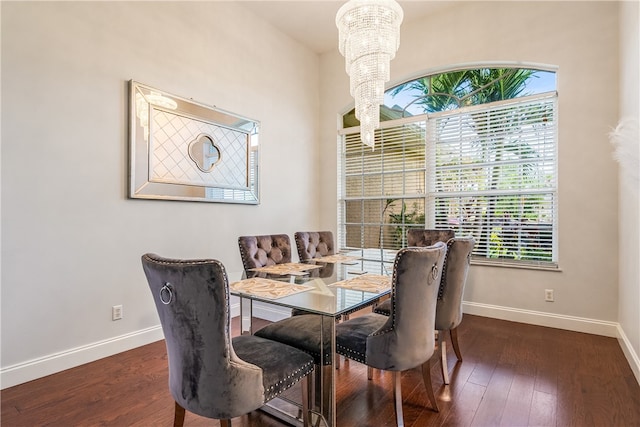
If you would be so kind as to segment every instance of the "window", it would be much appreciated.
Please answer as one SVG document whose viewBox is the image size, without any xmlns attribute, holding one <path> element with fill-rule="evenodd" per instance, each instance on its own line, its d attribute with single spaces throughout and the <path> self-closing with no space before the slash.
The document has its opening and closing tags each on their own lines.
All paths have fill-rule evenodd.
<svg viewBox="0 0 640 427">
<path fill-rule="evenodd" d="M 396 250 L 406 245 L 406 233 L 409 228 L 452 228 L 460 236 L 473 235 L 476 240 L 473 262 L 495 262 L 503 264 L 550 267 L 557 265 L 556 231 L 557 215 L 556 152 L 557 146 L 555 74 L 547 71 L 503 68 L 464 70 L 420 78 L 388 90 L 386 103 L 381 109 L 381 128 L 377 131 L 374 151 L 361 143 L 352 112 L 345 114 L 339 166 L 339 244 L 342 250 L 361 250 L 371 257 L 389 259 Z"/>
</svg>

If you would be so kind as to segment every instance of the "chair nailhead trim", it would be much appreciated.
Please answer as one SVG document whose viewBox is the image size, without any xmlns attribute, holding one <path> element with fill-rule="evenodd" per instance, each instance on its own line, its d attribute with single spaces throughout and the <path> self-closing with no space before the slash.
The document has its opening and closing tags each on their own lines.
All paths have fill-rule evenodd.
<svg viewBox="0 0 640 427">
<path fill-rule="evenodd" d="M 265 393 L 264 400 L 266 402 L 272 399 L 293 386 L 301 379 L 313 372 L 314 368 L 314 362 L 308 362 L 300 368 L 296 370 L 291 374 L 289 375 L 283 380 L 278 381 L 277 383 L 269 387 L 267 391 L 269 394 Z M 284 388 L 275 387 L 286 382 L 286 386 L 282 387 Z M 286 381 L 291 379 L 291 381 Z"/>
<path fill-rule="evenodd" d="M 208 259 L 196 260 L 180 260 L 172 259 L 162 260 L 145 255 L 145 258 L 155 263 L 165 265 L 191 265 L 214 264 L 219 266 L 223 275 L 225 291 L 225 303 L 224 307 L 226 311 L 225 320 L 225 354 L 230 355 L 230 347 L 231 343 L 230 328 L 229 301 L 230 297 L 229 290 L 229 285 L 227 273 L 224 264 L 217 260 Z"/>
<path fill-rule="evenodd" d="M 365 359 L 366 361 L 366 355 L 359 352 L 357 352 L 349 348 L 339 345 L 337 345 L 336 348 L 337 352 L 342 355 L 358 362 L 366 364 Z M 337 350 L 342 350 L 340 351 Z"/>
<path fill-rule="evenodd" d="M 438 300 L 442 300 L 446 284 L 447 263 L 448 259 L 449 251 L 451 247 L 454 243 L 454 239 L 450 239 L 447 243 L 447 249 L 446 251 L 442 269 L 442 273 L 438 294 Z"/>
</svg>

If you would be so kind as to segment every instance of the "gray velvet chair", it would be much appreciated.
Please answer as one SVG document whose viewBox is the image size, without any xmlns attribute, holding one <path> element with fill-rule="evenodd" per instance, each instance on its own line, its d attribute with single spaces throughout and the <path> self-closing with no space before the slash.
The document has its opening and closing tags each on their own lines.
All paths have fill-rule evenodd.
<svg viewBox="0 0 640 427">
<path fill-rule="evenodd" d="M 288 235 L 284 234 L 276 234 L 274 235 L 246 236 L 239 237 L 238 242 L 240 252 L 243 264 L 245 270 L 278 264 L 287 263 L 291 262 L 291 243 Z"/>
<path fill-rule="evenodd" d="M 463 361 L 457 338 L 457 328 L 463 319 L 462 300 L 468 274 L 471 253 L 475 244 L 473 237 L 453 238 L 447 242 L 447 252 L 441 281 L 436 309 L 436 315 L 435 328 L 438 332 L 438 343 L 440 348 L 442 376 L 445 384 L 449 384 L 449 379 L 447 363 L 447 354 L 445 336 L 445 331 L 449 332 L 452 346 L 458 360 Z M 390 311 L 390 304 L 384 302 L 374 309 L 377 313 L 389 315 Z"/>
<path fill-rule="evenodd" d="M 335 254 L 333 233 L 329 231 L 322 231 L 318 232 L 296 232 L 294 235 L 296 246 L 300 261 L 303 262 L 322 257 Z"/>
<path fill-rule="evenodd" d="M 441 350 L 441 365 L 444 384 L 449 384 L 449 379 L 447 363 L 447 354 L 445 336 L 445 332 L 449 331 L 452 346 L 458 360 L 463 361 L 457 338 L 457 328 L 463 319 L 462 300 L 468 274 L 471 254 L 475 244 L 473 237 L 453 238 L 447 243 L 448 247 L 440 290 L 436 308 L 436 320 L 435 327 L 438 332 L 438 343 Z"/>
<path fill-rule="evenodd" d="M 407 246 L 427 247 L 439 242 L 447 243 L 450 239 L 455 237 L 455 233 L 454 230 L 448 229 L 443 230 L 437 229 L 409 229 L 407 232 Z M 374 307 L 374 311 L 380 314 L 389 315 L 390 311 L 390 300 L 386 300 Z"/>
<path fill-rule="evenodd" d="M 448 229 L 409 229 L 407 232 L 407 246 L 416 246 L 423 247 L 430 246 L 438 242 L 446 242 L 455 237 L 455 233 L 454 230 Z"/>
<path fill-rule="evenodd" d="M 312 231 L 310 232 L 296 232 L 294 235 L 297 251 L 301 262 L 307 262 L 322 257 L 336 254 L 335 249 L 333 233 L 330 231 Z M 327 277 L 333 273 L 334 265 L 330 263 L 319 269 L 310 271 L 310 276 Z M 359 311 L 363 307 L 359 307 L 357 310 L 345 312 L 342 316 L 342 320 L 348 320 L 350 315 L 355 311 Z M 375 299 L 370 305 L 374 306 L 378 304 L 379 300 Z M 300 313 L 294 310 L 294 314 L 300 314 Z"/>
<path fill-rule="evenodd" d="M 336 325 L 336 349 L 337 353 L 373 368 L 392 371 L 394 378 L 394 397 L 397 426 L 403 426 L 401 383 L 401 372 L 421 366 L 423 379 L 432 408 L 438 413 L 437 402 L 432 388 L 430 372 L 431 360 L 435 347 L 434 334 L 424 332 L 434 330 L 436 305 L 446 248 L 444 243 L 438 241 L 435 245 L 428 247 L 414 247 L 401 249 L 396 255 L 392 279 L 391 310 L 389 317 L 374 312 L 363 315 Z"/>
<path fill-rule="evenodd" d="M 144 254 L 142 258 L 142 263 L 159 316 L 166 341 L 169 370 L 169 389 L 175 401 L 174 426 L 182 426 L 186 410 L 204 417 L 219 419 L 222 427 L 231 426 L 231 418 L 237 417 L 257 409 L 299 381 L 302 389 L 302 415 L 304 426 L 308 425 L 308 376 L 313 370 L 313 358 L 299 350 L 281 343 L 250 335 L 230 337 L 229 289 L 227 276 L 223 265 L 217 260 L 176 260 L 163 258 L 154 254 Z"/>
<path fill-rule="evenodd" d="M 313 231 L 309 232 L 295 232 L 294 237 L 300 262 L 307 262 L 321 257 L 335 254 L 335 249 L 333 235 L 332 231 L 320 231 L 318 232 Z M 334 272 L 334 263 L 326 263 L 320 268 L 309 271 L 309 277 L 330 277 Z"/>
<path fill-rule="evenodd" d="M 272 235 L 244 236 L 238 237 L 238 244 L 245 273 L 247 277 L 253 277 L 280 278 L 283 276 L 275 276 L 259 272 L 252 272 L 251 269 L 267 266 L 292 262 L 292 251 L 290 239 L 287 234 L 276 234 Z M 308 314 L 308 312 L 292 308 L 291 315 Z M 310 272 L 311 275 L 319 275 L 321 272 L 317 269 Z M 322 273 L 331 274 L 330 269 L 323 269 Z"/>
</svg>

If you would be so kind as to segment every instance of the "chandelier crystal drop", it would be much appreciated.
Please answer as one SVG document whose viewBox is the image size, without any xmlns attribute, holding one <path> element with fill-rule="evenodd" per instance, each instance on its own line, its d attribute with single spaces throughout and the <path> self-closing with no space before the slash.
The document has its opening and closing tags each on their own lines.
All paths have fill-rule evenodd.
<svg viewBox="0 0 640 427">
<path fill-rule="evenodd" d="M 361 141 L 373 149 L 375 141 L 374 132 L 380 126 L 379 113 L 380 104 L 384 103 L 384 85 L 390 78 L 390 62 L 394 57 L 399 46 L 400 34 L 400 25 L 403 19 L 403 10 L 395 0 L 350 0 L 339 9 L 336 16 L 336 22 L 339 32 L 339 51 L 345 58 L 345 69 L 350 78 L 350 92 L 355 101 L 355 114 L 360 123 Z"/>
</svg>

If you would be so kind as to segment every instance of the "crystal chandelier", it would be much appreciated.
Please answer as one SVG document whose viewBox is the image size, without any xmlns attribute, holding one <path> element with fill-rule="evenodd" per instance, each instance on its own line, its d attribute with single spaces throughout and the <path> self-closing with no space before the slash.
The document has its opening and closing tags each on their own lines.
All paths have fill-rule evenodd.
<svg viewBox="0 0 640 427">
<path fill-rule="evenodd" d="M 339 32 L 339 51 L 345 57 L 347 73 L 350 77 L 350 92 L 355 101 L 355 114 L 360 123 L 361 142 L 373 148 L 375 142 L 374 131 L 380 126 L 379 109 L 384 100 L 384 85 L 390 78 L 390 60 L 394 58 L 399 45 L 400 25 L 403 19 L 403 10 L 395 0 L 350 0 L 339 9 L 336 16 L 336 22 Z"/>
</svg>

